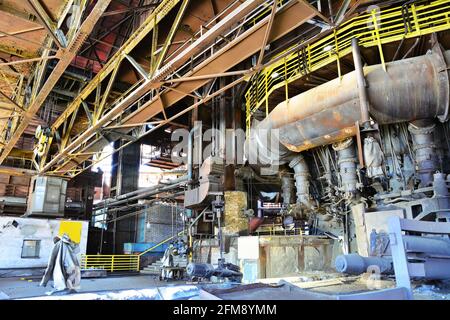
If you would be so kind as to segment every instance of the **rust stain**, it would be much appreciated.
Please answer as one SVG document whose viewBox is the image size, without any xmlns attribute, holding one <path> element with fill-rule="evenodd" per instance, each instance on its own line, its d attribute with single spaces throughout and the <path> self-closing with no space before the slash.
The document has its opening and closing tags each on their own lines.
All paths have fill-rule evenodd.
<svg viewBox="0 0 450 320">
<path fill-rule="evenodd" d="M 319 146 L 331 144 L 342 140 L 346 138 L 351 137 L 356 135 L 356 131 L 354 127 L 348 127 L 338 131 L 327 134 L 314 139 L 314 141 L 308 140 L 303 141 L 301 145 L 295 145 L 287 143 L 282 141 L 282 144 L 291 151 L 296 152 L 300 152 L 312 149 Z"/>
</svg>

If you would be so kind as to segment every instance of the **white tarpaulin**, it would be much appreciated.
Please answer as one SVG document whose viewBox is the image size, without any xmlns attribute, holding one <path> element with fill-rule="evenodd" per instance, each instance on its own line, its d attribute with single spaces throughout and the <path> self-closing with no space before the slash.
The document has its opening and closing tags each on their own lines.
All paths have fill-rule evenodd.
<svg viewBox="0 0 450 320">
<path fill-rule="evenodd" d="M 68 290 L 72 292 L 80 288 L 81 276 L 81 270 L 79 261 L 77 257 L 77 253 L 79 249 L 78 245 L 72 242 L 68 236 L 64 234 L 61 239 L 57 237 L 55 240 L 55 245 L 50 256 L 47 267 L 40 285 L 45 287 L 50 280 L 53 280 L 53 286 L 55 290 L 51 293 L 58 291 Z"/>
</svg>

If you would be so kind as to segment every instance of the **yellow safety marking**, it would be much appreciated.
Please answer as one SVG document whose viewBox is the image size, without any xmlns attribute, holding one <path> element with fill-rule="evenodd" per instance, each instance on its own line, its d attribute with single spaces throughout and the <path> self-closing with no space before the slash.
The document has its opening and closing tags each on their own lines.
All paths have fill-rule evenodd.
<svg viewBox="0 0 450 320">
<path fill-rule="evenodd" d="M 82 227 L 82 222 L 76 221 L 61 221 L 58 235 L 61 237 L 65 234 L 67 234 L 72 241 L 76 243 L 80 243 L 81 239 Z"/>
</svg>

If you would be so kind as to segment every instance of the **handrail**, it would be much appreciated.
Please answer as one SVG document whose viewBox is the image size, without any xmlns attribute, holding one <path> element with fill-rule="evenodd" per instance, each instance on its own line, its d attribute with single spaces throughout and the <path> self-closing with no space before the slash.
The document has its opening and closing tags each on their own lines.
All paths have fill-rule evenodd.
<svg viewBox="0 0 450 320">
<path fill-rule="evenodd" d="M 266 113 L 268 113 L 268 98 L 276 90 L 283 87 L 288 90 L 287 84 L 297 80 L 333 62 L 338 62 L 338 70 L 340 74 L 340 64 L 339 59 L 351 53 L 351 42 L 352 38 L 358 38 L 360 46 L 367 48 L 377 46 L 384 66 L 384 60 L 382 44 L 390 43 L 450 29 L 450 0 L 437 0 L 426 4 L 412 4 L 408 7 L 398 6 L 394 8 L 376 10 L 349 20 L 334 30 L 328 35 L 313 43 L 309 43 L 282 59 L 275 58 L 275 62 L 262 70 L 251 78 L 249 86 L 245 94 L 247 135 L 249 134 L 252 114 L 266 104 Z M 405 14 L 409 15 L 412 23 L 407 25 L 404 18 Z M 286 52 L 293 49 L 289 48 Z"/>
<path fill-rule="evenodd" d="M 82 255 L 81 264 L 81 270 L 98 269 L 105 270 L 109 272 L 139 271 L 140 267 L 140 257 L 137 255 L 127 255 Z"/>
<path fill-rule="evenodd" d="M 81 264 L 81 270 L 98 269 L 105 270 L 109 272 L 140 271 L 140 260 L 141 256 L 153 250 L 177 237 L 182 235 L 185 231 L 184 230 L 177 233 L 177 234 L 162 241 L 148 249 L 138 254 L 109 255 L 82 255 Z"/>
<path fill-rule="evenodd" d="M 140 257 L 145 254 L 151 251 L 168 242 L 177 237 L 181 236 L 186 231 L 182 230 L 184 231 L 180 231 L 177 235 L 175 235 L 166 239 L 146 250 L 138 254 L 139 258 Z"/>
</svg>

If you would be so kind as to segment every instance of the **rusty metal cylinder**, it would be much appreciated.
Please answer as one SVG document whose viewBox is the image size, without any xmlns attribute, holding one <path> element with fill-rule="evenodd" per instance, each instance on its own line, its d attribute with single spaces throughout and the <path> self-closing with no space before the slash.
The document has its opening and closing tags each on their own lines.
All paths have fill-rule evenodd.
<svg viewBox="0 0 450 320">
<path fill-rule="evenodd" d="M 264 218 L 262 217 L 254 217 L 250 219 L 249 224 L 249 233 L 253 233 L 254 232 L 263 224 L 264 220 Z"/>
<path fill-rule="evenodd" d="M 254 154 L 260 148 L 268 152 L 263 156 L 266 161 L 282 164 L 288 162 L 292 156 L 292 152 L 299 152 L 323 145 L 327 145 L 347 138 L 356 135 L 356 122 L 361 120 L 360 102 L 356 72 L 351 72 L 342 77 L 328 82 L 289 99 L 281 103 L 262 121 L 252 128 L 246 147 L 247 156 L 258 157 Z M 381 65 L 368 66 L 364 68 L 364 75 L 367 86 L 366 90 L 370 106 L 369 112 L 372 118 L 380 125 L 414 121 L 420 119 L 433 119 L 437 118 L 442 122 L 448 120 L 449 96 L 449 77 L 447 69 L 447 65 L 441 54 L 433 50 L 423 56 L 386 63 L 386 72 Z M 450 62 L 450 51 L 442 53 L 446 60 Z M 277 150 L 271 154 L 271 148 L 275 145 Z M 274 144 L 274 140 L 278 140 L 279 146 Z M 260 132 L 264 132 L 264 136 L 260 136 Z"/>
<path fill-rule="evenodd" d="M 415 153 L 415 158 L 418 176 L 420 180 L 420 186 L 425 187 L 430 186 L 433 182 L 433 175 L 439 168 L 439 161 L 436 149 L 436 145 L 434 142 L 434 136 L 435 124 L 421 126 L 416 123 L 410 123 L 408 128 L 412 136 L 413 145 L 413 149 Z"/>
</svg>

